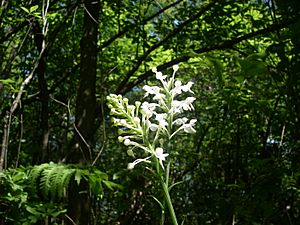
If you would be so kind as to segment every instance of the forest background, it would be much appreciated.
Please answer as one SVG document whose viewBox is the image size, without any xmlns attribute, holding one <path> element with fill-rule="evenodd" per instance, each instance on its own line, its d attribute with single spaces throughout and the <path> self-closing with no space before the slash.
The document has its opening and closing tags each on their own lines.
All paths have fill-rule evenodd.
<svg viewBox="0 0 300 225">
<path fill-rule="evenodd" d="M 0 170 L 0 224 L 159 224 L 161 211 L 153 196 L 161 196 L 157 183 L 146 167 L 138 166 L 132 170 L 127 170 L 127 164 L 132 161 L 125 146 L 118 142 L 118 131 L 112 125 L 106 103 L 106 96 L 112 93 L 125 95 L 131 102 L 143 99 L 142 85 L 156 83 L 151 68 L 155 67 L 164 74 L 171 74 L 173 65 L 180 64 L 176 77 L 184 82 L 194 81 L 195 111 L 185 114 L 197 119 L 196 134 L 180 136 L 172 142 L 172 169 L 170 180 L 180 183 L 170 191 L 178 219 L 188 225 L 205 224 L 236 224 L 267 225 L 298 224 L 300 212 L 300 59 L 300 5 L 297 0 L 126 0 L 122 1 L 114 0 L 61 0 L 41 1 L 1 0 L 0 5 L 0 135 L 1 139 Z M 172 224 L 167 215 L 165 224 Z"/>
</svg>

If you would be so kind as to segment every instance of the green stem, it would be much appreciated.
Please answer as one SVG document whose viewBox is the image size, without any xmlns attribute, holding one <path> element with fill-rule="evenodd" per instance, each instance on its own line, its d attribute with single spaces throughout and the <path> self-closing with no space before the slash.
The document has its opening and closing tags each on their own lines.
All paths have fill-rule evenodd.
<svg viewBox="0 0 300 225">
<path fill-rule="evenodd" d="M 168 187 L 164 181 L 163 176 L 161 176 L 161 182 L 164 193 L 165 198 L 167 205 L 168 206 L 171 217 L 173 224 L 174 225 L 178 225 L 178 224 L 175 212 L 172 204 L 171 197 L 170 198 Z"/>
<path fill-rule="evenodd" d="M 164 200 L 163 205 L 164 209 L 163 207 L 162 211 L 160 224 L 163 225 L 164 225 L 165 219 L 165 201 Z"/>
</svg>

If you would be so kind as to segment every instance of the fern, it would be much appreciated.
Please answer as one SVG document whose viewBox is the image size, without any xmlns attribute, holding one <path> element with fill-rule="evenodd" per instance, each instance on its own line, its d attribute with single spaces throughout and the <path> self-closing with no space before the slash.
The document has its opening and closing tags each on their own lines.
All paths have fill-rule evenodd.
<svg viewBox="0 0 300 225">
<path fill-rule="evenodd" d="M 29 177 L 30 183 L 30 187 L 33 188 L 34 192 L 37 193 L 38 193 L 39 181 L 39 180 L 41 177 L 41 173 L 45 170 L 51 166 L 51 162 L 50 164 L 43 164 L 36 166 L 33 167 L 30 173 Z"/>
<path fill-rule="evenodd" d="M 61 177 L 57 177 L 56 181 L 55 181 L 57 189 L 57 195 L 59 199 L 66 195 L 72 175 L 75 173 L 75 169 L 73 169 L 69 168 L 69 169 L 65 171 L 65 172 Z"/>
<path fill-rule="evenodd" d="M 103 182 L 108 180 L 108 175 L 92 167 L 86 167 L 82 165 L 67 164 L 69 165 L 51 163 L 47 163 L 32 167 L 29 177 L 30 183 L 34 189 L 36 193 L 41 193 L 44 198 L 54 200 L 59 200 L 66 197 L 67 191 L 69 187 L 71 179 L 72 181 L 73 179 L 78 186 L 83 178 L 85 180 L 88 182 L 91 191 L 98 196 L 103 194 L 102 183 L 110 188 L 113 186 L 111 182 Z M 117 184 L 115 187 L 119 187 Z"/>
<path fill-rule="evenodd" d="M 59 198 L 57 199 L 59 199 L 63 197 L 64 190 L 68 187 L 69 181 L 75 170 L 69 167 L 68 165 L 52 164 L 52 166 L 47 168 L 42 172 L 41 177 L 40 188 L 45 198 L 51 197 L 51 199 Z"/>
</svg>

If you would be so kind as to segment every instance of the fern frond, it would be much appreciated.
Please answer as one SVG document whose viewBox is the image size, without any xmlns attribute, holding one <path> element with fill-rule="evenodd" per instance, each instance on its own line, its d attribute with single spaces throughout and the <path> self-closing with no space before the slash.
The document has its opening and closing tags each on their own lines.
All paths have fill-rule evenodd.
<svg viewBox="0 0 300 225">
<path fill-rule="evenodd" d="M 57 186 L 57 192 L 58 198 L 60 198 L 64 197 L 66 193 L 69 186 L 69 181 L 70 183 L 71 178 L 75 172 L 76 170 L 73 168 L 69 168 L 64 171 L 64 172 L 59 178 L 58 176 L 55 182 Z"/>
<path fill-rule="evenodd" d="M 51 188 L 51 177 L 54 170 L 55 172 L 56 168 L 57 167 L 50 166 L 42 171 L 40 181 L 40 189 L 44 197 L 47 199 Z M 53 188 L 55 188 L 54 186 Z"/>
<path fill-rule="evenodd" d="M 31 186 L 35 188 L 35 193 L 41 193 L 44 198 L 54 200 L 59 200 L 64 197 L 66 197 L 67 191 L 70 184 L 71 179 L 73 179 L 78 186 L 83 178 L 88 183 L 91 191 L 98 196 L 103 194 L 102 181 L 108 188 L 113 188 L 114 185 L 110 183 L 106 183 L 103 181 L 108 180 L 107 174 L 102 172 L 97 169 L 80 165 L 70 165 L 50 163 L 45 163 L 32 168 L 30 173 L 29 178 Z"/>
<path fill-rule="evenodd" d="M 39 185 L 40 187 L 38 180 L 40 179 L 41 175 L 42 172 L 48 168 L 51 167 L 51 164 L 45 163 L 46 164 L 37 165 L 39 166 L 34 166 L 31 171 L 28 178 L 29 180 L 30 185 L 34 190 L 35 193 L 39 192 L 38 191 Z"/>
</svg>

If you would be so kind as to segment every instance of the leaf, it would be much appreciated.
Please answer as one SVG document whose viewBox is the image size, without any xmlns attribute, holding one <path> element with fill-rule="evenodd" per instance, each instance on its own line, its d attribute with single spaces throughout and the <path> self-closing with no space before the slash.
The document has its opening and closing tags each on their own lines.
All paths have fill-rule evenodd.
<svg viewBox="0 0 300 225">
<path fill-rule="evenodd" d="M 16 182 L 24 180 L 25 177 L 26 179 L 26 174 L 24 172 L 21 172 L 17 173 L 17 174 L 13 176 L 13 181 Z"/>
<path fill-rule="evenodd" d="M 57 217 L 62 214 L 64 214 L 68 211 L 65 209 L 61 209 L 63 210 L 51 212 L 51 216 L 56 217 Z"/>
<path fill-rule="evenodd" d="M 163 205 L 155 196 L 151 196 L 160 206 L 162 210 L 164 210 L 164 206 Z"/>
<path fill-rule="evenodd" d="M 0 79 L 0 82 L 3 84 L 7 84 L 5 85 L 17 83 L 13 80 L 11 79 Z"/>
<path fill-rule="evenodd" d="M 24 7 L 21 6 L 20 8 L 25 11 L 25 12 L 29 14 L 30 13 L 28 9 Z"/>
<path fill-rule="evenodd" d="M 36 216 L 40 216 L 40 213 L 37 211 L 35 211 L 37 210 L 29 206 L 26 206 L 26 210 L 30 213 Z"/>
<path fill-rule="evenodd" d="M 76 170 L 75 176 L 75 180 L 77 183 L 78 186 L 80 184 L 81 176 L 82 178 L 81 174 L 81 171 L 80 170 Z"/>
<path fill-rule="evenodd" d="M 31 13 L 37 10 L 38 9 L 38 5 L 37 5 L 30 7 L 30 11 L 29 9 L 30 13 Z"/>
<path fill-rule="evenodd" d="M 178 182 L 177 182 L 171 185 L 168 189 L 169 191 L 175 186 L 180 184 L 184 182 L 185 181 L 180 181 Z"/>
<path fill-rule="evenodd" d="M 238 83 L 241 83 L 245 81 L 245 77 L 241 74 L 238 75 L 233 77 Z"/>
<path fill-rule="evenodd" d="M 122 191 L 123 187 L 123 186 L 119 184 L 117 184 L 113 182 L 105 180 L 103 180 L 103 182 L 110 190 L 114 190 L 114 188 L 119 189 L 121 189 Z"/>
</svg>

